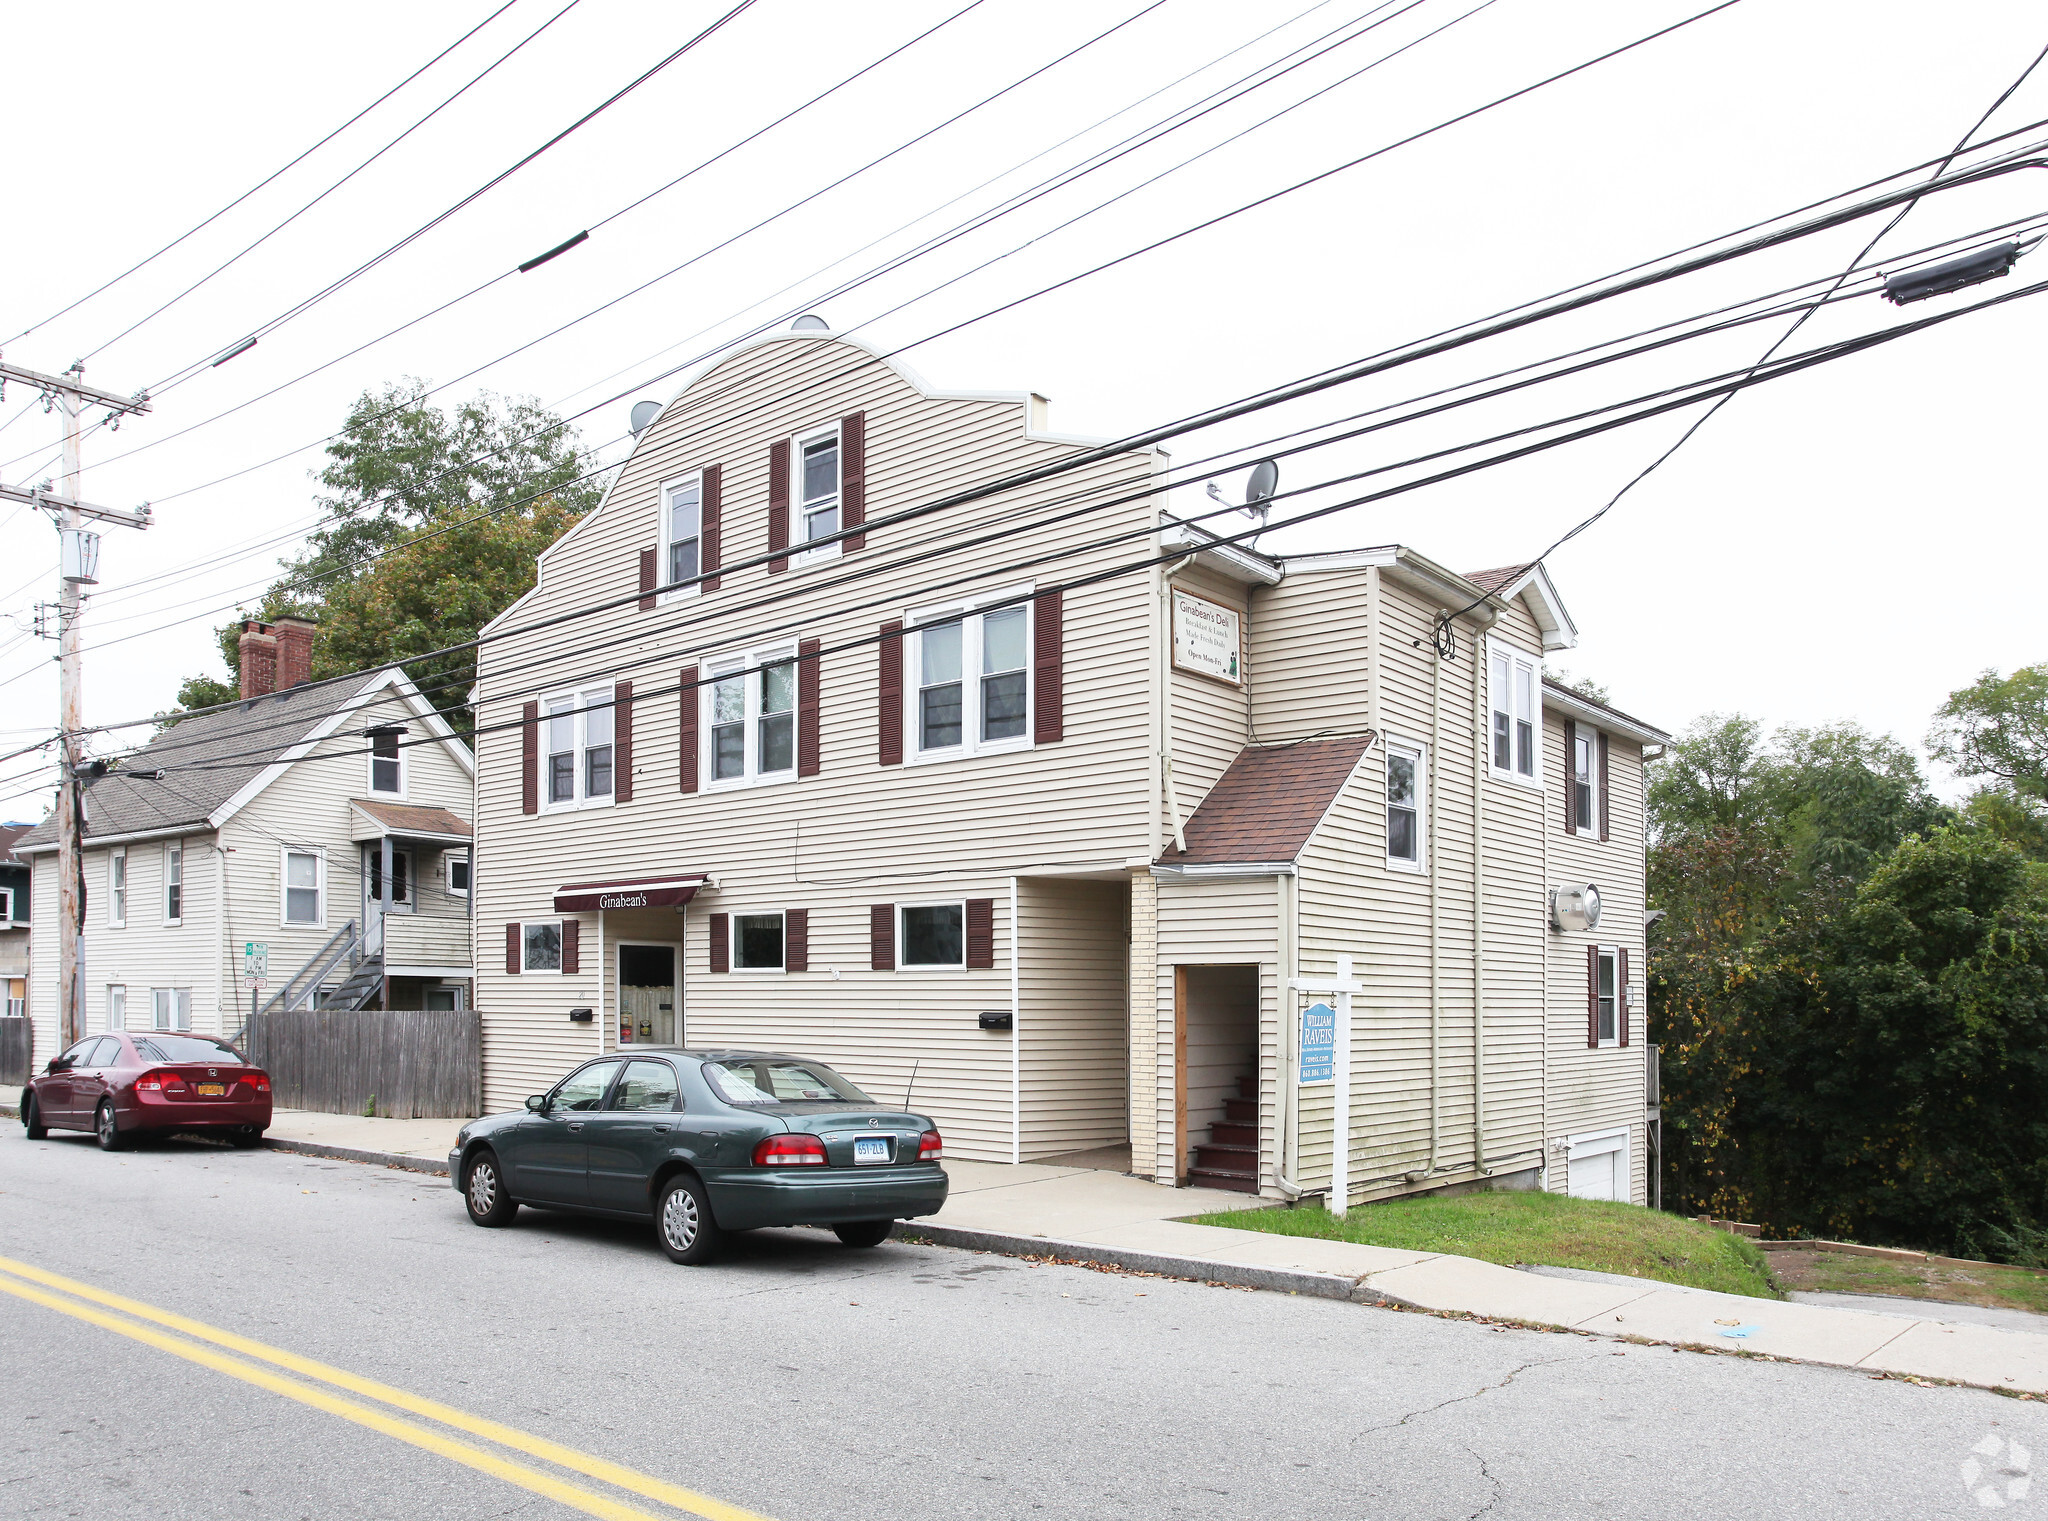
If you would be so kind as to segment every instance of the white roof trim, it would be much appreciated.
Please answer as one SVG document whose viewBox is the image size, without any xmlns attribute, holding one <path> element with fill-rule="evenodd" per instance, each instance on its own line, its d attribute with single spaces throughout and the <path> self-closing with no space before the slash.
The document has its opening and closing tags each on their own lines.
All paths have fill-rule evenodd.
<svg viewBox="0 0 2048 1521">
<path fill-rule="evenodd" d="M 1499 593 L 1504 600 L 1520 596 L 1525 598 L 1542 635 L 1542 647 L 1545 652 L 1575 647 L 1578 641 L 1578 630 L 1557 593 L 1546 567 L 1539 562 L 1531 566 L 1514 582 Z"/>
<path fill-rule="evenodd" d="M 1218 542 L 1219 536 L 1197 524 L 1163 513 L 1159 535 L 1162 546 L 1168 549 L 1182 549 L 1192 554 L 1197 564 L 1228 579 L 1250 584 L 1276 585 L 1284 578 L 1285 570 L 1281 563 L 1242 544 Z"/>
<path fill-rule="evenodd" d="M 1468 615 L 1487 625 L 1496 621 L 1503 599 L 1404 545 L 1395 544 L 1351 551 L 1281 557 L 1281 564 L 1290 575 L 1344 571 L 1376 566 L 1447 610 L 1471 608 Z"/>
<path fill-rule="evenodd" d="M 194 837 L 215 832 L 204 822 L 195 820 L 185 824 L 107 836 L 87 836 L 82 849 L 88 854 L 97 849 L 118 847 L 134 843 Z M 55 852 L 59 847 L 55 840 L 16 848 L 16 854 L 33 857 Z"/>
<path fill-rule="evenodd" d="M 1191 879 L 1238 878 L 1259 878 L 1293 876 L 1297 871 L 1296 862 L 1194 863 L 1182 865 L 1152 865 L 1150 871 L 1154 877 Z"/>
<path fill-rule="evenodd" d="M 1544 707 L 1585 721 L 1609 733 L 1633 739 L 1642 744 L 1663 745 L 1671 742 L 1670 735 L 1647 724 L 1627 717 L 1609 708 L 1552 685 L 1546 681 L 1542 686 L 1541 696 Z"/>
</svg>

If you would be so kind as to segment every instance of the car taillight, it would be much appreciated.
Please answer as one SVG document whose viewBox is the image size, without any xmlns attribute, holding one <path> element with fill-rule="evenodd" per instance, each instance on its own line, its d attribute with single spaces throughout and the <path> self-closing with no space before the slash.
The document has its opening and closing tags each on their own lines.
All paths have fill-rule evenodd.
<svg viewBox="0 0 2048 1521">
<path fill-rule="evenodd" d="M 775 1166 L 826 1165 L 827 1159 L 824 1143 L 818 1136 L 806 1134 L 786 1134 L 767 1137 L 758 1143 L 753 1152 L 754 1165 Z"/>
<path fill-rule="evenodd" d="M 183 1093 L 187 1091 L 184 1079 L 177 1072 L 157 1070 L 146 1073 L 136 1080 L 136 1088 L 140 1090 L 167 1093 Z"/>
<path fill-rule="evenodd" d="M 272 1090 L 267 1076 L 260 1074 L 244 1075 L 241 1081 L 259 1093 L 268 1093 Z"/>
<path fill-rule="evenodd" d="M 923 1162 L 942 1160 L 943 1155 L 943 1143 L 940 1133 L 935 1130 L 928 1130 L 921 1135 L 919 1140 L 918 1161 Z"/>
</svg>

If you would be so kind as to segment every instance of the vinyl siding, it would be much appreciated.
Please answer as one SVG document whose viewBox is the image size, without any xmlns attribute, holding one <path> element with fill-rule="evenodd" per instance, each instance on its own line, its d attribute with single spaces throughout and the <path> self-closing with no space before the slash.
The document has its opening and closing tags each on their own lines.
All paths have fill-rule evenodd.
<svg viewBox="0 0 2048 1521">
<path fill-rule="evenodd" d="M 1022 1161 L 1123 1142 L 1128 1138 L 1128 1029 L 1125 1017 L 1127 883 L 1028 878 L 1018 879 L 1020 972 L 1017 1036 L 1021 1062 Z"/>
</svg>

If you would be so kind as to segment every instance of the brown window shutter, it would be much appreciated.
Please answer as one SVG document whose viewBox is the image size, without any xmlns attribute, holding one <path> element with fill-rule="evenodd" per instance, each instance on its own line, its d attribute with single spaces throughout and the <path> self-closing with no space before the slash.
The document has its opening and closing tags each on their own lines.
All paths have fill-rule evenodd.
<svg viewBox="0 0 2048 1521">
<path fill-rule="evenodd" d="M 786 972 L 802 972 L 808 970 L 808 911 L 804 909 L 789 909 L 784 912 L 784 967 Z"/>
<path fill-rule="evenodd" d="M 1063 610 L 1061 593 L 1055 591 L 1035 597 L 1033 607 L 1033 679 L 1034 741 L 1041 744 L 1058 742 L 1063 739 Z"/>
<path fill-rule="evenodd" d="M 820 639 L 800 640 L 798 647 L 797 750 L 798 776 L 816 776 L 820 770 Z"/>
<path fill-rule="evenodd" d="M 522 932 L 521 925 L 515 922 L 506 924 L 506 975 L 519 975 L 522 970 Z"/>
<path fill-rule="evenodd" d="M 1627 949 L 1623 948 L 1617 951 L 1617 1027 L 1619 1044 L 1625 1047 L 1631 1045 L 1629 986 L 1629 958 Z"/>
<path fill-rule="evenodd" d="M 679 703 L 680 715 L 679 766 L 681 792 L 694 794 L 699 788 L 698 719 L 700 708 L 699 689 L 697 685 L 699 666 L 692 665 L 681 668 Z"/>
<path fill-rule="evenodd" d="M 1567 718 L 1563 725 L 1564 759 L 1562 770 L 1564 806 L 1564 826 L 1568 834 L 1576 828 L 1576 722 Z"/>
<path fill-rule="evenodd" d="M 970 969 L 991 969 L 994 965 L 994 899 L 968 899 L 965 904 L 965 966 Z"/>
<path fill-rule="evenodd" d="M 703 593 L 716 592 L 722 579 L 714 573 L 722 566 L 722 521 L 722 467 L 714 463 L 704 469 L 702 480 L 700 507 L 700 571 L 706 578 L 699 584 Z"/>
<path fill-rule="evenodd" d="M 1599 1046 L 1599 1028 L 1598 1013 L 1599 949 L 1597 945 L 1588 945 L 1587 950 L 1587 990 L 1588 1012 L 1587 1043 L 1589 1048 Z"/>
<path fill-rule="evenodd" d="M 771 445 L 769 461 L 768 548 L 771 554 L 788 548 L 790 529 L 790 479 L 791 449 L 789 441 L 783 440 Z M 788 570 L 789 560 L 785 558 L 770 559 L 767 569 L 771 573 L 780 573 Z"/>
<path fill-rule="evenodd" d="M 878 763 L 885 766 L 901 764 L 903 760 L 903 678 L 902 625 L 901 621 L 883 624 L 879 644 Z"/>
<path fill-rule="evenodd" d="M 1599 837 L 1602 841 L 1608 841 L 1610 833 L 1609 783 L 1609 736 L 1604 732 L 1600 732 L 1597 741 L 1597 809 Z"/>
<path fill-rule="evenodd" d="M 522 812 L 529 815 L 538 813 L 538 703 L 530 701 L 523 705 L 521 737 L 522 759 Z"/>
<path fill-rule="evenodd" d="M 617 803 L 631 802 L 633 797 L 633 721 L 632 682 L 622 680 L 615 685 L 614 796 Z"/>
<path fill-rule="evenodd" d="M 841 465 L 841 527 L 847 531 L 865 524 L 865 412 L 857 412 L 842 419 L 840 455 Z M 851 534 L 843 542 L 843 550 L 850 553 L 866 548 L 865 534 Z"/>
<path fill-rule="evenodd" d="M 871 966 L 872 970 L 894 970 L 896 966 L 895 923 L 895 906 L 891 904 L 874 904 L 870 908 Z"/>
<path fill-rule="evenodd" d="M 567 975 L 580 973 L 580 921 L 573 918 L 566 918 L 561 923 L 561 950 L 562 972 Z"/>
<path fill-rule="evenodd" d="M 658 583 L 656 570 L 657 552 L 654 548 L 645 548 L 639 551 L 638 588 L 641 594 L 638 603 L 638 610 L 645 611 L 654 609 L 656 605 L 654 590 Z"/>
<path fill-rule="evenodd" d="M 709 915 L 709 935 L 708 958 L 709 971 L 713 973 L 727 973 L 730 969 L 729 916 L 723 912 Z"/>
</svg>

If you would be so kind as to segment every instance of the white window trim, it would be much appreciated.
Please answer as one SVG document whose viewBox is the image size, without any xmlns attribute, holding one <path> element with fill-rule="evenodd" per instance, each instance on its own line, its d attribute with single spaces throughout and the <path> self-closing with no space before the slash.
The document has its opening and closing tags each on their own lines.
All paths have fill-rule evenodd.
<svg viewBox="0 0 2048 1521">
<path fill-rule="evenodd" d="M 1604 1037 L 1597 1040 L 1596 1049 L 1615 1049 L 1622 1045 L 1620 1037 L 1626 1006 L 1626 993 L 1622 980 L 1620 946 L 1603 944 L 1596 946 L 1596 956 L 1602 960 L 1612 959 L 1614 970 L 1615 1005 L 1614 1036 Z M 1597 1000 L 1597 966 L 1594 987 L 1589 990 L 1589 997 Z"/>
<path fill-rule="evenodd" d="M 117 847 L 109 850 L 107 872 L 107 928 L 118 929 L 126 927 L 126 912 L 131 886 L 127 865 L 129 857 L 127 847 Z M 122 881 L 118 891 L 114 886 L 114 863 L 117 859 L 122 865 Z"/>
<path fill-rule="evenodd" d="M 192 1029 L 191 989 L 187 988 L 151 986 L 150 1030 L 171 1033 L 188 1032 Z M 159 1025 L 156 1021 L 158 997 L 163 994 L 170 994 L 171 1024 Z M 177 1022 L 178 1014 L 178 996 L 181 992 L 184 996 L 184 1023 L 181 1027 Z"/>
<path fill-rule="evenodd" d="M 376 766 L 379 759 L 374 753 L 374 738 L 366 732 L 366 737 L 370 742 L 372 753 L 366 757 L 366 770 L 365 785 L 367 794 L 372 798 L 404 800 L 409 796 L 409 777 L 408 748 L 403 724 L 394 723 L 372 723 L 366 726 L 367 730 L 390 729 L 397 731 L 397 745 L 398 787 L 396 791 L 382 790 L 375 786 Z"/>
<path fill-rule="evenodd" d="M 967 935 L 966 900 L 957 898 L 900 903 L 896 904 L 896 968 L 899 973 L 906 971 L 913 973 L 965 971 L 967 967 L 965 960 Z M 958 907 L 961 917 L 961 945 L 962 959 L 954 963 L 911 963 L 906 960 L 907 938 L 905 923 L 905 911 L 912 908 Z"/>
<path fill-rule="evenodd" d="M 673 540 L 669 497 L 672 491 L 694 482 L 698 486 L 699 504 L 699 575 L 704 572 L 703 558 L 704 530 L 703 511 L 705 470 L 688 471 L 661 482 L 658 494 L 659 541 L 656 585 L 667 585 L 671 579 L 670 571 Z M 698 597 L 703 593 L 703 583 L 697 582 L 685 587 L 679 587 L 661 593 L 659 599 L 661 603 Z"/>
<path fill-rule="evenodd" d="M 1383 759 L 1381 768 L 1383 815 L 1383 857 L 1388 870 L 1421 875 L 1428 871 L 1431 842 L 1428 830 L 1428 809 L 1430 780 L 1429 751 L 1427 745 L 1390 733 L 1383 738 L 1383 751 L 1389 756 L 1396 752 L 1411 756 L 1415 760 L 1416 778 L 1415 800 L 1417 855 L 1413 862 L 1391 855 L 1391 838 L 1384 821 L 1386 804 L 1385 791 L 1386 766 Z"/>
<path fill-rule="evenodd" d="M 453 884 L 454 867 L 458 864 L 468 867 L 471 860 L 469 852 L 462 850 L 444 852 L 441 861 L 441 873 L 443 889 L 450 897 L 469 898 L 471 890 L 469 884 L 457 889 Z"/>
<path fill-rule="evenodd" d="M 164 927 L 182 926 L 185 898 L 184 855 L 181 841 L 166 844 L 161 854 L 162 878 L 160 884 L 160 909 Z M 179 913 L 175 917 L 170 914 L 171 862 L 174 852 L 179 862 L 177 887 L 179 894 Z"/>
<path fill-rule="evenodd" d="M 280 845 L 279 866 L 279 926 L 284 929 L 308 929 L 323 930 L 327 928 L 328 876 L 325 852 L 323 847 Z M 316 862 L 316 889 L 317 912 L 314 922 L 289 920 L 289 858 L 293 855 L 312 856 Z"/>
<path fill-rule="evenodd" d="M 735 910 L 728 915 L 727 930 L 728 934 L 727 963 L 730 974 L 777 976 L 787 975 L 788 944 L 786 911 L 755 909 L 743 911 Z M 744 918 L 764 918 L 772 915 L 781 922 L 781 963 L 773 967 L 743 967 L 739 960 L 739 919 Z"/>
<path fill-rule="evenodd" d="M 1543 790 L 1545 765 L 1541 657 L 1501 639 L 1489 637 L 1487 643 L 1488 714 L 1484 742 L 1489 774 L 1495 779 L 1539 791 Z M 1517 665 L 1529 667 L 1532 690 L 1532 775 L 1525 776 L 1515 768 L 1513 749 L 1513 686 Z M 1506 768 L 1495 764 L 1493 717 L 1503 710 L 1510 715 L 1511 731 L 1509 764 Z M 1509 660 L 1509 691 L 1504 694 L 1493 690 L 1495 660 L 1502 657 Z"/>
<path fill-rule="evenodd" d="M 1034 665 L 1036 607 L 1032 599 L 1035 582 L 993 590 L 967 599 L 909 610 L 904 616 L 902 721 L 905 726 L 904 761 L 913 765 L 952 761 L 980 755 L 1003 754 L 1034 748 L 1036 721 L 1036 685 Z M 1022 608 L 1025 614 L 1025 681 L 1026 703 L 1023 730 L 1019 736 L 991 741 L 979 740 L 980 714 L 978 694 L 971 707 L 963 703 L 962 742 L 956 746 L 923 748 L 919 696 L 922 686 L 920 631 L 927 627 L 1003 610 L 1005 604 Z M 971 639 L 962 637 L 962 683 L 979 691 L 982 638 L 978 621 Z"/>
<path fill-rule="evenodd" d="M 11 926 L 14 920 L 14 889 L 0 886 L 0 927 Z"/>
<path fill-rule="evenodd" d="M 558 929 L 558 947 L 563 937 L 559 934 L 565 922 L 562 918 L 546 918 L 538 920 L 518 922 L 521 951 L 519 976 L 561 976 L 566 975 L 562 967 L 530 967 L 526 965 L 526 948 L 525 931 L 528 927 L 552 924 Z"/>
<path fill-rule="evenodd" d="M 604 688 L 573 689 L 551 692 L 540 699 L 538 720 L 541 732 L 539 789 L 541 814 L 569 812 L 592 808 L 609 808 L 615 805 L 620 776 L 618 738 L 617 683 L 610 685 L 612 728 L 612 792 L 594 797 L 587 795 L 588 714 L 592 709 L 587 700 Z M 565 800 L 552 800 L 552 726 L 551 705 L 566 700 L 572 704 L 570 719 L 573 727 L 573 797 Z"/>
<path fill-rule="evenodd" d="M 701 683 L 698 689 L 700 791 L 720 792 L 796 781 L 801 770 L 801 672 L 793 672 L 791 765 L 787 769 L 764 773 L 758 772 L 760 707 L 763 667 L 797 661 L 799 645 L 794 640 L 737 653 L 729 652 L 703 661 Z M 741 673 L 745 694 L 743 775 L 718 779 L 715 775 L 716 750 L 713 700 L 717 682 Z"/>
<path fill-rule="evenodd" d="M 1589 777 L 1591 801 L 1590 822 L 1582 826 L 1577 820 L 1577 781 L 1576 756 L 1568 753 L 1565 758 L 1565 783 L 1571 802 L 1573 821 L 1569 832 L 1578 838 L 1598 840 L 1601 794 L 1599 755 L 1600 730 L 1589 724 L 1574 721 L 1574 728 L 1569 731 L 1575 738 L 1587 740 L 1589 748 Z"/>
<path fill-rule="evenodd" d="M 845 540 L 839 539 L 813 549 L 802 548 L 805 511 L 802 496 L 803 446 L 830 436 L 837 447 L 839 481 L 834 496 L 839 531 L 844 529 L 844 492 L 845 470 L 844 442 L 840 420 L 834 420 L 798 432 L 790 436 L 789 563 L 792 570 L 842 558 Z"/>
<path fill-rule="evenodd" d="M 127 986 L 124 982 L 105 985 L 105 1027 L 110 1032 L 126 1029 L 127 1017 Z M 119 994 L 119 1016 L 116 1015 L 116 998 Z"/>
</svg>

